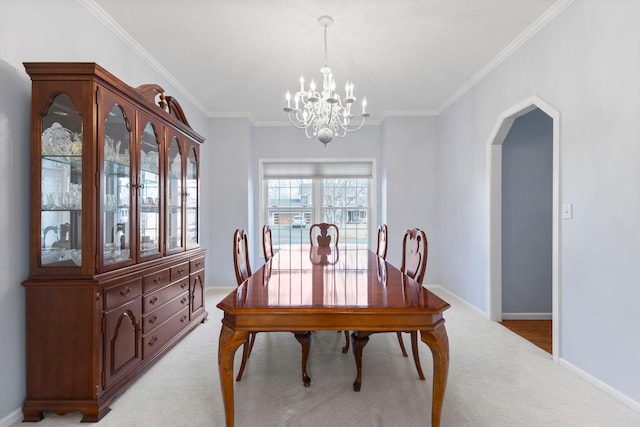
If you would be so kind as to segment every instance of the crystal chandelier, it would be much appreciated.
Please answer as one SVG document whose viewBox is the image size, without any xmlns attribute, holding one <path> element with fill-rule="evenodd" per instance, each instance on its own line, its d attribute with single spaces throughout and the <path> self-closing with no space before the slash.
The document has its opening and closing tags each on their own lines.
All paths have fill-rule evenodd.
<svg viewBox="0 0 640 427">
<path fill-rule="evenodd" d="M 317 19 L 319 24 L 324 27 L 324 39 L 325 65 L 320 70 L 322 74 L 322 90 L 317 92 L 315 80 L 311 80 L 308 90 L 305 90 L 304 77 L 300 76 L 300 90 L 293 96 L 293 108 L 291 94 L 288 90 L 285 97 L 288 105 L 284 108 L 292 125 L 300 129 L 304 129 L 307 137 L 312 138 L 316 136 L 325 145 L 331 141 L 334 136 L 343 137 L 347 132 L 359 130 L 363 126 L 366 119 L 369 115 L 365 110 L 367 103 L 365 96 L 362 101 L 362 111 L 356 124 L 351 120 L 355 117 L 351 112 L 351 108 L 356 99 L 354 95 L 354 86 L 352 82 L 347 81 L 345 85 L 345 95 L 342 99 L 336 91 L 336 84 L 331 70 L 327 65 L 327 27 L 333 23 L 333 18 L 329 16 L 322 16 Z"/>
</svg>

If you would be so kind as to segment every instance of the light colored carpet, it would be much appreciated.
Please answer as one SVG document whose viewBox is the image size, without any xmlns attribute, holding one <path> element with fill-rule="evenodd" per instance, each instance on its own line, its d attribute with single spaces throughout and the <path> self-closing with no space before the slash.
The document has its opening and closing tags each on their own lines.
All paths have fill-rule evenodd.
<svg viewBox="0 0 640 427">
<path fill-rule="evenodd" d="M 235 382 L 236 422 L 237 427 L 270 426 L 430 426 L 432 373 L 431 353 L 424 344 L 420 344 L 420 356 L 427 381 L 419 380 L 411 357 L 403 358 L 394 334 L 375 334 L 364 349 L 362 391 L 358 393 L 352 391 L 355 369 L 353 354 L 342 354 L 343 334 L 325 331 L 313 333 L 309 367 L 312 387 L 304 388 L 300 376 L 300 346 L 291 333 L 259 333 L 241 383 Z M 640 426 L 640 414 L 623 405 L 565 368 L 554 363 L 550 355 L 496 323 L 487 321 L 446 290 L 437 287 L 432 290 L 452 305 L 445 315 L 450 344 L 450 370 L 442 417 L 442 426 L 563 426 Z M 206 302 L 210 320 L 197 328 L 156 364 L 111 405 L 111 412 L 96 425 L 137 427 L 160 426 L 224 426 L 224 415 L 217 366 L 217 343 L 220 330 L 221 312 L 215 306 L 232 288 L 207 289 Z M 82 416 L 78 412 L 61 416 L 49 413 L 37 427 L 78 425 Z M 236 353 L 236 373 L 242 351 Z"/>
</svg>

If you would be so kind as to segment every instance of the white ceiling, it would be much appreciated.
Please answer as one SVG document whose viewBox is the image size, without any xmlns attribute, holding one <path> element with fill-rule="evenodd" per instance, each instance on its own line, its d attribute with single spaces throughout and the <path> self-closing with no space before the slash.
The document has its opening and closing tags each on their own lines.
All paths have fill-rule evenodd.
<svg viewBox="0 0 640 427">
<path fill-rule="evenodd" d="M 188 98 L 211 117 L 247 117 L 257 124 L 281 123 L 286 121 L 284 93 L 298 89 L 300 75 L 320 81 L 320 69 L 324 64 L 323 28 L 316 21 L 320 15 L 332 15 L 335 23 L 327 29 L 328 65 L 332 68 L 338 88 L 343 88 L 346 80 L 354 81 L 356 98 L 368 97 L 368 109 L 374 122 L 391 115 L 421 115 L 438 114 L 479 79 L 564 9 L 573 0 L 235 0 L 84 0 L 84 4 L 158 68 L 172 83 L 185 90 Z"/>
</svg>

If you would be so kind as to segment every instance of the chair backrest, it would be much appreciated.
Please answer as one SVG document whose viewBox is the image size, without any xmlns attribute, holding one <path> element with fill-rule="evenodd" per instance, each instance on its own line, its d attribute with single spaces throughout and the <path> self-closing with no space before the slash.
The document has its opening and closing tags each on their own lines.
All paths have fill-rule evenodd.
<svg viewBox="0 0 640 427">
<path fill-rule="evenodd" d="M 272 243 L 272 233 L 270 228 L 268 225 L 264 225 L 262 229 L 263 249 L 264 256 L 265 262 L 271 259 L 274 255 Z"/>
<path fill-rule="evenodd" d="M 238 286 L 242 283 L 251 276 L 251 271 L 248 248 L 248 239 L 246 231 L 243 229 L 236 229 L 234 233 L 234 241 L 233 250 L 234 266 Z"/>
<path fill-rule="evenodd" d="M 403 251 L 401 271 L 415 280 L 422 285 L 426 270 L 428 250 L 428 245 L 426 235 L 422 230 L 416 228 L 405 230 L 403 241 Z"/>
<path fill-rule="evenodd" d="M 376 252 L 379 257 L 386 259 L 387 251 L 387 237 L 388 229 L 386 224 L 383 224 L 378 227 L 378 233 L 377 248 Z"/>
<path fill-rule="evenodd" d="M 333 246 L 337 246 L 339 239 L 339 230 L 336 224 L 322 223 L 317 223 L 312 225 L 309 231 L 310 241 L 311 246 L 319 246 L 324 247 Z"/>
</svg>

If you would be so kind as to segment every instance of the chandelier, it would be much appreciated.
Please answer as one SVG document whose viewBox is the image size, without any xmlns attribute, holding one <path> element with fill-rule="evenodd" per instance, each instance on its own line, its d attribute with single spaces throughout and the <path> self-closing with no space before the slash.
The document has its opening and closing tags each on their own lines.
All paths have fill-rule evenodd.
<svg viewBox="0 0 640 427">
<path fill-rule="evenodd" d="M 291 94 L 288 90 L 285 97 L 288 104 L 284 109 L 288 116 L 289 120 L 294 127 L 305 130 L 305 134 L 309 138 L 317 137 L 326 146 L 335 136 L 344 137 L 347 132 L 360 130 L 369 114 L 365 110 L 367 103 L 365 96 L 362 101 L 362 112 L 358 115 L 361 119 L 351 120 L 355 117 L 351 112 L 352 105 L 356 100 L 354 93 L 354 86 L 352 82 L 347 81 L 345 85 L 345 94 L 342 99 L 336 91 L 336 84 L 331 70 L 327 65 L 327 27 L 333 23 L 333 18 L 329 16 L 322 16 L 317 19 L 319 24 L 324 27 L 324 41 L 325 65 L 319 70 L 322 74 L 322 90 L 317 92 L 315 80 L 311 80 L 309 87 L 306 91 L 304 76 L 300 76 L 300 90 L 293 96 L 293 107 Z"/>
</svg>

